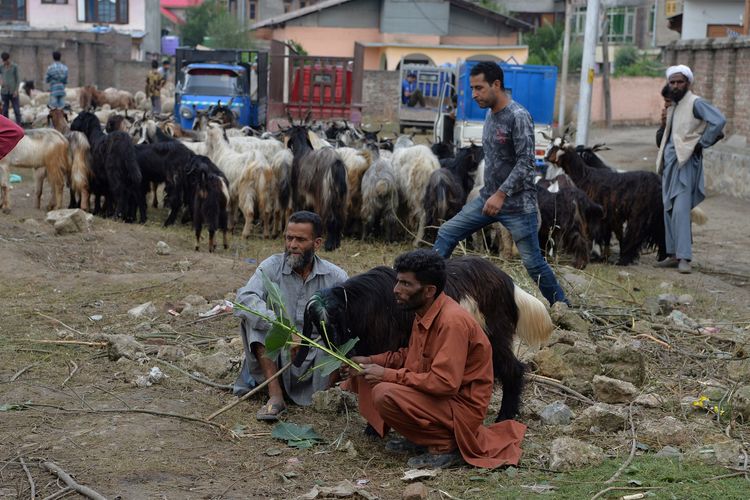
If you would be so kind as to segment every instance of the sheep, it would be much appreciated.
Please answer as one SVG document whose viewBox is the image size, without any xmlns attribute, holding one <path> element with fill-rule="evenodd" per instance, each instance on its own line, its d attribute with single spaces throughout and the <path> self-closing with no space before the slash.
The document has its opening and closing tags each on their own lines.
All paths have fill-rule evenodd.
<svg viewBox="0 0 750 500">
<path fill-rule="evenodd" d="M 515 357 L 512 348 L 513 338 L 516 334 L 530 345 L 539 344 L 547 340 L 554 327 L 543 303 L 515 285 L 509 276 L 487 260 L 477 257 L 460 257 L 446 260 L 447 276 L 445 293 L 471 312 L 486 332 L 492 346 L 495 378 L 501 381 L 503 388 L 502 404 L 496 421 L 513 418 L 519 410 L 525 366 Z M 353 277 L 336 287 L 320 290 L 313 295 L 305 307 L 303 333 L 310 335 L 325 325 L 326 338 L 334 345 L 341 346 L 350 339 L 359 338 L 352 354 L 366 356 L 394 350 L 407 345 L 415 314 L 398 306 L 392 291 L 396 283 L 396 271 L 387 267 L 378 267 L 363 274 Z"/>
<path fill-rule="evenodd" d="M 79 95 L 79 102 L 81 109 L 86 110 L 92 108 L 102 107 L 106 104 L 115 109 L 136 109 L 135 99 L 130 92 L 120 90 L 112 88 L 108 88 L 103 91 L 99 91 L 96 87 L 89 85 L 81 88 Z"/>
<path fill-rule="evenodd" d="M 0 168 L 3 178 L 7 177 L 11 167 L 36 169 L 35 174 L 36 185 L 35 198 L 35 207 L 40 210 L 43 184 L 45 176 L 49 179 L 53 195 L 47 206 L 47 210 L 62 208 L 65 179 L 65 173 L 70 171 L 70 160 L 68 154 L 68 141 L 59 131 L 52 129 L 33 129 L 26 130 L 24 136 L 10 153 L 0 160 Z M 2 209 L 6 212 L 10 210 L 10 201 L 6 183 L 2 186 L 3 196 Z"/>
<path fill-rule="evenodd" d="M 396 147 L 391 161 L 399 184 L 399 192 L 400 200 L 406 214 L 406 224 L 412 230 L 416 229 L 414 243 L 415 247 L 423 240 L 426 220 L 423 202 L 431 174 L 440 168 L 438 160 L 427 146 L 419 145 L 407 147 Z"/>
<path fill-rule="evenodd" d="M 362 229 L 362 240 L 375 231 L 381 231 L 386 241 L 391 242 L 395 241 L 399 229 L 397 215 L 399 200 L 398 185 L 395 173 L 389 160 L 382 158 L 376 158 L 364 174 L 361 187 L 362 195 L 361 211 Z"/>
<path fill-rule="evenodd" d="M 595 238 L 596 242 L 603 246 L 605 259 L 609 252 L 610 235 L 613 231 L 620 244 L 620 254 L 617 265 L 628 265 L 637 260 L 642 248 L 657 247 L 658 261 L 666 258 L 661 180 L 659 176 L 651 172 L 637 171 L 619 173 L 606 169 L 588 167 L 576 152 L 575 146 L 566 143 L 564 138 L 556 138 L 547 154 L 547 160 L 561 167 L 586 194 L 596 203 L 600 204 L 604 211 L 602 227 L 599 234 Z"/>
<path fill-rule="evenodd" d="M 286 132 L 289 146 L 294 156 L 292 165 L 291 180 L 292 201 L 294 210 L 309 209 L 319 214 L 326 228 L 326 239 L 324 245 L 325 251 L 332 251 L 339 247 L 341 242 L 341 234 L 345 217 L 344 209 L 347 197 L 346 168 L 340 156 L 333 148 L 325 147 L 315 151 L 310 138 L 312 134 L 304 124 L 302 125 L 292 125 Z"/>
<path fill-rule="evenodd" d="M 229 199 L 229 191 L 226 179 L 221 173 L 216 173 L 218 169 L 206 156 L 194 155 L 187 167 L 188 175 L 195 180 L 195 191 L 192 204 L 193 208 L 193 221 L 196 240 L 195 251 L 199 251 L 203 223 L 208 226 L 209 238 L 209 252 L 214 252 L 216 247 L 214 236 L 217 229 L 222 231 L 224 249 L 228 249 L 227 234 L 227 206 Z"/>
</svg>

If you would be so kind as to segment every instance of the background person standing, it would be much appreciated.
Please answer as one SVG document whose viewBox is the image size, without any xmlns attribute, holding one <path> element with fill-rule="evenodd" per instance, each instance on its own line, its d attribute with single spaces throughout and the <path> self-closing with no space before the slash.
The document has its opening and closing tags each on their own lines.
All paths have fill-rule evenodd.
<svg viewBox="0 0 750 500">
<path fill-rule="evenodd" d="M 161 90 L 166 81 L 158 69 L 158 60 L 151 60 L 151 69 L 147 75 L 146 82 L 146 95 L 151 99 L 152 110 L 154 114 L 161 114 Z"/>
<path fill-rule="evenodd" d="M 53 108 L 63 108 L 65 104 L 64 100 L 65 96 L 65 86 L 68 80 L 68 67 L 61 62 L 61 54 L 57 51 L 53 51 L 53 63 L 47 69 L 45 77 L 45 82 L 49 85 L 50 93 L 50 99 L 49 106 Z"/>
<path fill-rule="evenodd" d="M 2 85 L 0 91 L 2 98 L 2 115 L 7 118 L 9 115 L 9 108 L 12 103 L 16 123 L 21 126 L 21 115 L 20 111 L 18 91 L 20 80 L 17 65 L 11 61 L 9 53 L 3 52 L 0 57 L 2 60 L 2 65 L 0 65 L 0 78 L 2 78 Z"/>
</svg>

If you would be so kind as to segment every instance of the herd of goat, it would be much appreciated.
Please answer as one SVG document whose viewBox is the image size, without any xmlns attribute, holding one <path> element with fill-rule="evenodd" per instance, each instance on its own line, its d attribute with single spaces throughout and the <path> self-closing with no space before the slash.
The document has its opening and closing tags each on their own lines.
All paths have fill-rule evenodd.
<svg viewBox="0 0 750 500">
<path fill-rule="evenodd" d="M 483 183 L 484 166 L 482 148 L 474 145 L 457 149 L 448 144 L 416 145 L 410 136 L 382 138 L 379 133 L 340 123 L 310 123 L 307 118 L 273 133 L 233 127 L 231 112 L 219 103 L 200 117 L 195 130 L 183 130 L 170 119 L 117 113 L 108 115 L 106 122 L 88 110 L 76 114 L 60 109 L 48 110 L 48 127 L 28 130 L 16 149 L 0 162 L 2 209 L 9 210 L 8 173 L 11 167 L 36 168 L 36 207 L 40 208 L 43 183 L 48 180 L 53 194 L 47 209 L 62 208 L 65 184 L 70 188 L 70 207 L 79 207 L 105 217 L 116 217 L 126 222 L 147 221 L 147 197 L 153 192 L 152 206 L 158 207 L 157 188 L 163 184 L 163 203 L 170 209 L 165 224 L 193 222 L 198 250 L 203 226 L 209 230 L 209 251 L 216 249 L 215 232 L 221 231 L 227 249 L 226 234 L 243 218 L 242 237 L 250 237 L 257 221 L 265 238 L 278 236 L 292 211 L 307 209 L 320 214 L 326 230 L 325 250 L 338 249 L 343 235 L 392 241 L 411 235 L 416 243 L 434 240 L 439 224 L 457 214 L 465 203 L 478 195 Z M 656 249 L 660 260 L 665 254 L 660 177 L 646 171 L 618 172 L 604 163 L 594 148 L 569 145 L 563 136 L 552 141 L 546 160 L 563 170 L 554 178 L 549 174 L 537 182 L 540 244 L 547 254 L 569 253 L 575 267 L 584 268 L 590 260 L 593 247 L 598 246 L 604 259 L 608 259 L 612 233 L 619 240 L 619 265 L 632 264 L 644 249 Z M 512 250 L 512 242 L 499 225 L 473 239 L 475 249 L 502 248 L 506 255 Z"/>
</svg>

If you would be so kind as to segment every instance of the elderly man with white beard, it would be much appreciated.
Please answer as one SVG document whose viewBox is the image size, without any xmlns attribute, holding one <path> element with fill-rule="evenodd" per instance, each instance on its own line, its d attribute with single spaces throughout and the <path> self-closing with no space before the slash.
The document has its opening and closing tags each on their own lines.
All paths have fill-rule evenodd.
<svg viewBox="0 0 750 500">
<path fill-rule="evenodd" d="M 333 287 L 349 278 L 341 268 L 315 255 L 322 242 L 323 225 L 319 216 L 313 212 L 302 211 L 292 214 L 288 221 L 285 233 L 285 252 L 273 255 L 262 261 L 246 285 L 237 291 L 237 302 L 274 319 L 275 315 L 266 305 L 267 293 L 263 281 L 262 274 L 279 286 L 289 318 L 295 323 L 298 330 L 302 332 L 305 306 L 311 296 L 320 289 Z M 289 354 L 283 351 L 276 360 L 266 357 L 265 337 L 271 325 L 264 320 L 246 312 L 236 309 L 234 314 L 242 318 L 241 331 L 245 354 L 240 374 L 234 383 L 234 394 L 242 395 L 275 374 L 281 366 L 289 361 Z M 322 377 L 319 370 L 314 370 L 311 376 L 300 381 L 301 376 L 319 362 L 322 350 L 310 349 L 305 360 L 300 367 L 293 366 L 280 377 L 287 395 L 295 404 L 310 405 L 314 391 L 326 389 L 329 385 L 328 377 Z M 268 384 L 269 400 L 258 412 L 256 416 L 259 420 L 274 421 L 287 409 L 282 388 L 278 378 Z"/>
<path fill-rule="evenodd" d="M 703 149 L 710 147 L 723 137 L 722 130 L 727 120 L 718 109 L 705 100 L 692 93 L 690 89 L 694 78 L 691 69 L 684 65 L 669 67 L 666 72 L 671 100 L 674 104 L 668 108 L 665 129 L 656 162 L 657 172 L 662 175 L 662 187 L 667 258 L 654 265 L 663 268 L 677 268 L 680 273 L 687 274 L 691 272 L 692 249 L 691 210 L 705 199 L 705 189 L 702 156 Z"/>
</svg>

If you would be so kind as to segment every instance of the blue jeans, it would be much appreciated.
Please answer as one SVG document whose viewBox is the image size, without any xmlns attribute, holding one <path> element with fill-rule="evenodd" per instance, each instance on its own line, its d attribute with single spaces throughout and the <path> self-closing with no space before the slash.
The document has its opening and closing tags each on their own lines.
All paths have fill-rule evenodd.
<svg viewBox="0 0 750 500">
<path fill-rule="evenodd" d="M 14 112 L 15 120 L 18 125 L 21 125 L 21 115 L 19 105 L 19 97 L 16 95 L 14 98 L 12 94 L 2 94 L 2 102 L 3 108 L 2 113 L 7 119 L 9 116 L 9 108 L 12 106 Z"/>
<path fill-rule="evenodd" d="M 493 217 L 483 215 L 482 211 L 485 201 L 481 198 L 477 198 L 464 206 L 460 213 L 441 225 L 433 249 L 445 258 L 449 258 L 458 243 L 480 229 L 495 222 L 500 222 L 511 234 L 517 246 L 524 265 L 531 278 L 537 283 L 542 294 L 551 305 L 560 300 L 567 303 L 564 292 L 555 278 L 554 274 L 542 255 L 538 241 L 537 222 L 537 213 L 500 213 Z"/>
<path fill-rule="evenodd" d="M 64 108 L 65 104 L 64 100 L 65 96 L 64 95 L 56 96 L 50 95 L 49 102 L 49 106 L 52 108 Z"/>
</svg>

